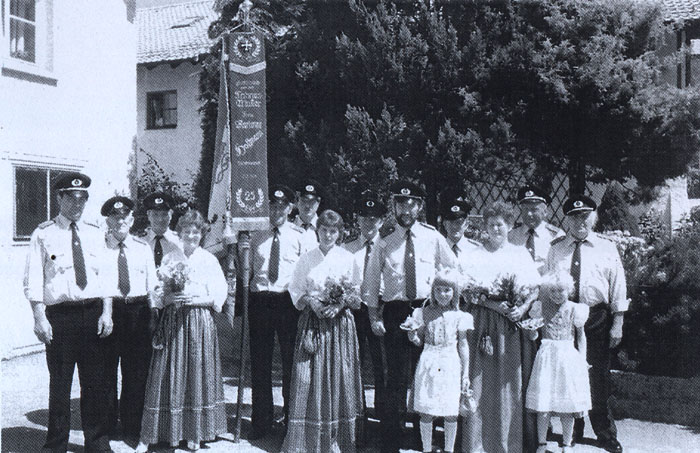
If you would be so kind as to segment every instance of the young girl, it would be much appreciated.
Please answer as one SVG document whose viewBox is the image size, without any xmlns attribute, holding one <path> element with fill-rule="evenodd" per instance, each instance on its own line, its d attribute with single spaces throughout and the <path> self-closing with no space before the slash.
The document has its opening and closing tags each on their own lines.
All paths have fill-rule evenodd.
<svg viewBox="0 0 700 453">
<path fill-rule="evenodd" d="M 446 270 L 437 273 L 433 282 L 429 303 L 422 308 L 417 308 L 402 326 L 408 333 L 409 340 L 418 346 L 424 345 L 415 374 L 413 389 L 413 409 L 420 414 L 420 430 L 424 452 L 432 452 L 432 422 L 435 417 L 444 417 L 445 445 L 444 452 L 453 452 L 461 399 L 467 399 L 469 388 L 469 353 L 466 332 L 473 329 L 473 320 L 470 314 L 459 310 L 459 297 L 458 272 Z"/>
<path fill-rule="evenodd" d="M 573 280 L 568 273 L 558 272 L 544 277 L 540 287 L 539 298 L 541 302 L 544 325 L 541 330 L 542 334 L 542 343 L 537 353 L 526 396 L 526 408 L 537 413 L 537 425 L 539 446 L 536 453 L 545 453 L 547 444 L 546 438 L 550 416 L 558 416 L 562 422 L 563 440 L 563 453 L 573 452 L 572 441 L 574 418 L 582 417 L 586 411 L 591 410 L 591 401 L 586 353 L 586 339 L 583 327 L 588 317 L 589 309 L 587 305 L 572 302 L 567 298 L 574 285 Z M 574 345 L 575 338 L 578 349 Z"/>
</svg>

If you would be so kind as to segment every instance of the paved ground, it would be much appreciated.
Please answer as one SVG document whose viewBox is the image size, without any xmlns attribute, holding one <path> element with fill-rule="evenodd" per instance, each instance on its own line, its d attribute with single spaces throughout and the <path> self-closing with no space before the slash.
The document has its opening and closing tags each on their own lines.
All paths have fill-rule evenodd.
<svg viewBox="0 0 700 453">
<path fill-rule="evenodd" d="M 48 377 L 44 353 L 39 353 L 2 362 L 0 366 L 2 395 L 2 452 L 37 452 L 44 441 L 47 423 Z M 620 438 L 626 452 L 700 452 L 700 428 L 623 419 L 618 422 Z M 282 442 L 282 433 L 278 430 L 267 441 L 250 443 L 244 440 L 237 444 L 223 439 L 206 445 L 201 451 L 205 453 L 230 451 L 241 452 L 277 452 Z M 69 449 L 73 452 L 83 452 L 83 437 L 80 429 L 78 380 L 76 373 L 72 395 L 73 414 Z M 230 416 L 229 427 L 233 430 L 237 387 L 230 369 L 224 369 L 225 391 L 228 403 L 227 410 Z M 367 431 L 367 447 L 361 451 L 367 453 L 378 451 L 378 424 L 370 420 Z M 250 412 L 250 388 L 244 388 L 244 400 L 243 439 L 247 435 Z M 112 447 L 116 453 L 131 452 L 135 445 L 121 440 L 113 440 Z M 602 451 L 590 445 L 581 445 L 575 450 L 579 453 Z M 281 403 L 281 390 L 279 386 L 275 390 L 275 401 L 279 412 Z M 549 442 L 550 451 L 559 452 L 555 442 Z M 373 393 L 370 389 L 367 393 L 369 405 L 373 400 Z M 162 448 L 156 452 L 172 452 L 172 449 Z M 559 432 L 559 426 L 555 423 L 555 432 Z M 586 431 L 587 437 L 591 437 L 592 432 Z"/>
</svg>

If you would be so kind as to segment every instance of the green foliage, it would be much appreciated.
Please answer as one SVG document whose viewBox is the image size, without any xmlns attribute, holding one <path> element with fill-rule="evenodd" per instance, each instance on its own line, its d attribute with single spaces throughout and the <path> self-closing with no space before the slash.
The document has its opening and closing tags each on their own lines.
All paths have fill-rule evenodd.
<svg viewBox="0 0 700 453">
<path fill-rule="evenodd" d="M 639 235 L 639 228 L 636 219 L 631 214 L 627 203 L 624 196 L 624 190 L 621 184 L 616 181 L 612 181 L 608 186 L 598 209 L 598 221 L 595 227 L 595 231 L 613 231 L 618 230 L 629 233 L 634 236 Z"/>
<path fill-rule="evenodd" d="M 536 182 L 550 182 L 553 172 L 572 173 L 576 188 L 583 168 L 591 180 L 622 180 L 634 176 L 642 186 L 652 186 L 683 172 L 700 144 L 700 92 L 656 85 L 663 62 L 653 53 L 653 47 L 667 38 L 659 7 L 651 3 L 622 0 L 531 0 L 515 2 L 454 1 L 400 3 L 343 1 L 339 2 L 305 2 L 301 0 L 262 0 L 255 3 L 253 19 L 267 31 L 269 180 L 293 185 L 302 176 L 311 175 L 329 188 L 327 204 L 347 214 L 356 196 L 368 187 L 385 194 L 391 181 L 401 176 L 423 183 L 428 193 L 428 219 L 434 219 L 437 194 L 446 187 L 467 191 L 476 181 L 506 180 L 515 174 Z M 201 79 L 204 140 L 200 174 L 196 186 L 197 197 L 204 206 L 208 197 L 218 91 L 218 46 L 205 61 Z M 212 38 L 235 25 L 239 0 L 220 0 L 222 19 L 211 26 Z"/>
<path fill-rule="evenodd" d="M 631 302 L 629 310 L 625 316 L 625 325 L 621 350 L 618 355 L 618 367 L 643 373 L 679 377 L 691 377 L 700 373 L 700 367 L 697 361 L 697 352 L 700 347 L 700 281 L 697 277 L 700 273 L 700 224 L 688 221 L 683 230 L 676 232 L 672 239 L 656 239 L 652 248 L 637 238 L 628 237 L 618 243 L 628 279 L 628 291 Z"/>
</svg>

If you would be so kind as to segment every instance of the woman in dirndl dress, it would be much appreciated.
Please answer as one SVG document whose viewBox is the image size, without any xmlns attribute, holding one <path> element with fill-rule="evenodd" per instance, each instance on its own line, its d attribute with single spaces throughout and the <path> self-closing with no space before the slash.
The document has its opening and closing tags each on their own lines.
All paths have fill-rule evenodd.
<svg viewBox="0 0 700 453">
<path fill-rule="evenodd" d="M 356 430 L 363 412 L 363 400 L 358 342 L 353 315 L 350 310 L 359 308 L 360 297 L 347 297 L 340 303 L 328 303 L 328 282 L 343 282 L 355 289 L 359 287 L 360 271 L 352 254 L 338 245 L 343 226 L 342 217 L 334 211 L 326 210 L 320 214 L 317 223 L 319 246 L 302 255 L 296 266 L 289 289 L 293 302 L 298 309 L 303 311 L 299 319 L 291 384 L 289 419 L 286 436 L 281 450 L 286 453 L 344 453 L 356 451 Z"/>
<path fill-rule="evenodd" d="M 173 251 L 164 257 L 159 272 L 163 281 L 163 312 L 153 339 L 153 351 L 147 383 L 140 442 L 136 452 L 146 452 L 148 445 L 164 441 L 175 448 L 183 440 L 187 440 L 187 449 L 199 450 L 201 441 L 213 440 L 218 435 L 227 432 L 227 426 L 217 331 L 212 312 L 220 312 L 227 296 L 228 287 L 219 262 L 212 254 L 199 246 L 207 224 L 199 212 L 191 210 L 179 219 L 176 229 L 182 242 L 182 250 Z"/>
<path fill-rule="evenodd" d="M 465 416 L 462 447 L 463 451 L 473 453 L 521 453 L 524 449 L 524 388 L 522 378 L 522 358 L 521 349 L 523 336 L 515 323 L 524 317 L 535 298 L 540 276 L 530 255 L 524 247 L 516 247 L 506 240 L 513 223 L 514 213 L 506 203 L 496 202 L 483 211 L 483 220 L 487 238 L 482 246 L 471 253 L 469 263 L 463 268 L 464 280 L 477 287 L 490 288 L 495 280 L 507 275 L 514 276 L 518 286 L 533 289 L 525 304 L 511 308 L 506 302 L 482 297 L 473 301 L 469 309 L 474 319 L 474 331 L 469 338 L 470 360 L 470 379 L 477 410 Z"/>
</svg>

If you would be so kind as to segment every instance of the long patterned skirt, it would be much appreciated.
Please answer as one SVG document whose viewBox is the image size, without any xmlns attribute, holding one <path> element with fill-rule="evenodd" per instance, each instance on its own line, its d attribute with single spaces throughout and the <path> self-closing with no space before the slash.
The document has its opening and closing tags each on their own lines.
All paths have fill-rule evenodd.
<svg viewBox="0 0 700 453">
<path fill-rule="evenodd" d="M 210 309 L 205 307 L 166 307 L 160 323 L 167 327 L 162 338 L 162 349 L 154 349 L 147 382 L 140 441 L 149 444 L 165 441 L 174 446 L 182 440 L 200 441 L 210 440 L 227 431 L 227 427 L 220 357 L 216 326 Z"/>
<path fill-rule="evenodd" d="M 319 319 L 308 307 L 299 318 L 291 384 L 288 430 L 282 448 L 283 453 L 338 453 L 355 452 L 356 431 L 363 409 L 361 373 L 358 343 L 353 315 L 347 309 L 333 319 Z"/>
<path fill-rule="evenodd" d="M 465 416 L 462 448 L 464 452 L 519 453 L 523 450 L 523 397 L 521 363 L 521 333 L 503 316 L 483 306 L 473 305 L 470 309 L 475 321 L 475 330 L 470 335 L 470 380 L 478 406 L 476 412 Z M 493 348 L 480 347 L 487 337 Z M 492 349 L 492 355 L 484 350 Z"/>
</svg>

